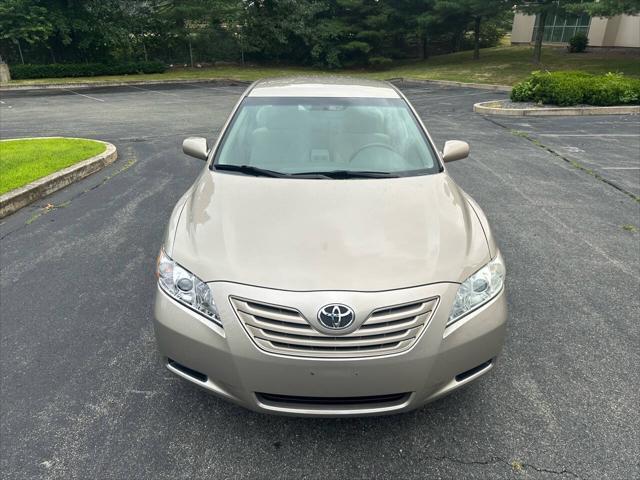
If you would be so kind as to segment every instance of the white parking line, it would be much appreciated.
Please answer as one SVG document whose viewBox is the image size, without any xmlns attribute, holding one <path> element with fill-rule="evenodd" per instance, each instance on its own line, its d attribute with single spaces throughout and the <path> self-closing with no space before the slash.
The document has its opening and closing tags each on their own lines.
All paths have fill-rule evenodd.
<svg viewBox="0 0 640 480">
<path fill-rule="evenodd" d="M 97 101 L 101 102 L 105 102 L 105 100 L 94 97 L 87 95 L 79 93 L 69 89 L 63 88 L 63 90 L 65 90 L 75 94 L 81 96 Z"/>
<path fill-rule="evenodd" d="M 227 93 L 234 94 L 239 94 L 238 90 L 229 90 L 229 88 L 235 88 L 233 87 L 220 87 L 206 86 L 206 84 L 189 83 L 185 83 L 185 85 L 188 85 L 196 87 L 201 88 L 212 90 L 219 90 Z"/>
<path fill-rule="evenodd" d="M 596 137 L 594 138 L 601 137 L 640 137 L 640 134 L 536 134 L 535 132 L 531 132 L 533 135 L 549 137 Z"/>
<path fill-rule="evenodd" d="M 149 92 L 159 94 L 171 96 L 180 97 L 177 94 L 154 90 L 140 87 L 131 85 L 127 85 L 127 87 L 135 89 Z"/>
</svg>

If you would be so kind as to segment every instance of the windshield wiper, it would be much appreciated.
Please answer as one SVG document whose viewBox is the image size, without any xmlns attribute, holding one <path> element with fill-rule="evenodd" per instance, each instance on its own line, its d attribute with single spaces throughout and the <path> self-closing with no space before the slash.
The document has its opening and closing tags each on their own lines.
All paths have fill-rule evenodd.
<svg viewBox="0 0 640 480">
<path fill-rule="evenodd" d="M 248 165 L 219 164 L 214 166 L 215 170 L 236 172 L 248 175 L 279 178 L 305 178 L 316 179 L 321 178 L 338 179 L 361 178 L 397 178 L 399 175 L 389 172 L 367 171 L 359 171 L 339 170 L 311 172 L 287 173 L 283 173 Z"/>
<path fill-rule="evenodd" d="M 253 176 L 274 177 L 276 178 L 289 177 L 289 174 L 282 173 L 274 171 L 253 166 L 245 165 L 219 164 L 214 166 L 215 170 L 237 172 Z"/>
<path fill-rule="evenodd" d="M 330 171 L 304 172 L 291 174 L 292 176 L 315 175 L 328 178 L 337 179 L 362 178 L 397 178 L 400 176 L 392 172 L 372 171 L 361 171 L 339 170 L 334 170 Z"/>
</svg>

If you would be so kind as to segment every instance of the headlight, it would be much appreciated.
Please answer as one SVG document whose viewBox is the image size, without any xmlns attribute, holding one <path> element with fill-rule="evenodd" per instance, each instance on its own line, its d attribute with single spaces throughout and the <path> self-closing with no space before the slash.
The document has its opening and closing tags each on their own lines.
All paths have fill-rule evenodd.
<svg viewBox="0 0 640 480">
<path fill-rule="evenodd" d="M 161 249 L 158 257 L 157 266 L 157 274 L 159 285 L 165 292 L 176 300 L 199 313 L 218 324 L 222 326 L 209 286 L 194 275 L 175 262 Z"/>
<path fill-rule="evenodd" d="M 487 302 L 498 294 L 503 288 L 505 276 L 505 267 L 500 253 L 494 259 L 468 278 L 459 286 L 450 316 L 446 326 L 450 325 L 465 315 Z"/>
</svg>

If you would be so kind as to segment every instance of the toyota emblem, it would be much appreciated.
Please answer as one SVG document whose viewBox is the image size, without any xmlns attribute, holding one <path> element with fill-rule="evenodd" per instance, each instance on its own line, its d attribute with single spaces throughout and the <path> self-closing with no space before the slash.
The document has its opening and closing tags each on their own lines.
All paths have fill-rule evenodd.
<svg viewBox="0 0 640 480">
<path fill-rule="evenodd" d="M 355 316 L 354 311 L 348 306 L 341 304 L 330 304 L 323 307 L 319 310 L 317 318 L 321 325 L 329 329 L 338 330 L 344 329 L 348 327 L 354 322 Z"/>
</svg>

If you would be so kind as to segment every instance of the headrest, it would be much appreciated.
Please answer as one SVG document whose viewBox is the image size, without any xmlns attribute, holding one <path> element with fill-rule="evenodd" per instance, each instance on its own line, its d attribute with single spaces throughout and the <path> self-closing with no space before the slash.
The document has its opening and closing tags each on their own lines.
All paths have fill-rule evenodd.
<svg viewBox="0 0 640 480">
<path fill-rule="evenodd" d="M 270 130 L 278 130 L 280 129 L 295 130 L 302 128 L 306 112 L 298 110 L 297 106 L 283 106 L 275 107 L 268 105 L 260 108 L 256 114 L 256 118 L 258 127 L 265 127 Z"/>
<path fill-rule="evenodd" d="M 378 111 L 371 108 L 355 107 L 349 107 L 344 111 L 343 124 L 343 131 L 349 133 L 371 134 L 380 133 L 384 133 L 384 126 L 382 114 Z"/>
</svg>

